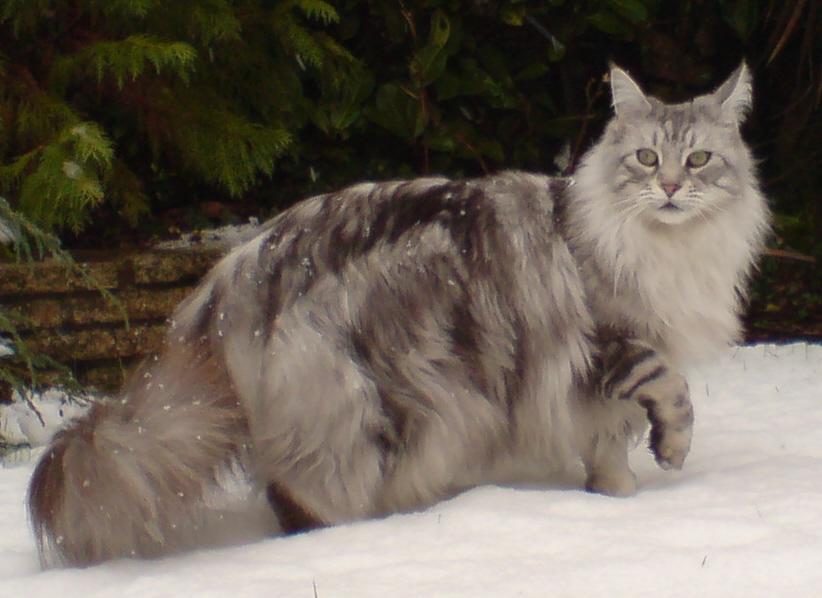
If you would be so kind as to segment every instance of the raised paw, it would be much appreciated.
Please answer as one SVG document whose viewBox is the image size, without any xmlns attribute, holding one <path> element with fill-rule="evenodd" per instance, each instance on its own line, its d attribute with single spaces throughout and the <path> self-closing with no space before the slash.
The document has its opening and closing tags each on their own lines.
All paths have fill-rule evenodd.
<svg viewBox="0 0 822 598">
<path fill-rule="evenodd" d="M 667 470 L 673 469 L 680 470 L 683 466 L 685 460 L 689 451 L 691 435 L 680 433 L 663 433 L 659 439 L 655 440 L 652 427 L 651 441 L 650 445 L 655 457 L 656 462 L 662 469 Z"/>
<path fill-rule="evenodd" d="M 675 401 L 672 408 L 646 397 L 640 398 L 639 403 L 646 409 L 651 425 L 650 442 L 649 444 L 658 465 L 664 470 L 681 469 L 689 451 L 691 442 L 693 425 L 693 409 L 687 396 L 682 396 Z"/>
</svg>

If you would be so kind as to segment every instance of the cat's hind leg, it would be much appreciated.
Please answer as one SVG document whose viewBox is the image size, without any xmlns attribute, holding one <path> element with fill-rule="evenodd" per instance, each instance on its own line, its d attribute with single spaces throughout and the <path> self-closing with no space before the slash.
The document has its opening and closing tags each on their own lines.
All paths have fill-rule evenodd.
<svg viewBox="0 0 822 598">
<path fill-rule="evenodd" d="M 284 533 L 291 533 L 371 517 L 376 514 L 380 490 L 384 483 L 387 454 L 385 432 L 389 428 L 375 384 L 340 346 L 344 343 L 334 328 L 313 314 L 300 312 L 294 318 L 290 313 L 280 320 L 281 328 L 273 333 L 258 363 L 248 358 L 253 352 L 232 352 L 239 356 L 230 360 L 236 380 L 254 380 L 243 390 L 248 408 L 253 460 L 253 477 L 265 493 Z"/>
<path fill-rule="evenodd" d="M 305 404 L 305 413 L 288 413 L 289 409 L 282 409 L 280 414 L 272 414 L 267 426 L 254 429 L 255 477 L 263 488 L 283 532 L 288 534 L 371 517 L 377 514 L 379 492 L 383 485 L 386 454 L 381 445 L 379 416 L 371 407 L 367 398 L 347 393 L 341 388 L 326 394 L 313 394 L 309 387 L 293 402 Z M 326 402 L 323 407 L 306 404 Z"/>
</svg>

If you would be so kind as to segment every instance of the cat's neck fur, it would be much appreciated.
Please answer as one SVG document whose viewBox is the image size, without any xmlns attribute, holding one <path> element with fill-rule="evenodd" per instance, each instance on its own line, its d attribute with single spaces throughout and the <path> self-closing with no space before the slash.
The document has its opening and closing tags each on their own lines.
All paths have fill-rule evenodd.
<svg viewBox="0 0 822 598">
<path fill-rule="evenodd" d="M 567 231 L 573 250 L 584 274 L 589 302 L 598 322 L 647 340 L 666 352 L 673 362 L 683 366 L 710 358 L 739 337 L 739 316 L 746 280 L 750 273 L 767 227 L 766 204 L 754 182 L 752 161 L 746 164 L 752 183 L 745 186 L 740 199 L 709 218 L 698 218 L 680 225 L 652 224 L 633 218 L 623 218 L 617 212 L 609 183 L 605 178 L 603 162 L 609 159 L 604 144 L 598 144 L 585 157 L 568 190 Z"/>
</svg>

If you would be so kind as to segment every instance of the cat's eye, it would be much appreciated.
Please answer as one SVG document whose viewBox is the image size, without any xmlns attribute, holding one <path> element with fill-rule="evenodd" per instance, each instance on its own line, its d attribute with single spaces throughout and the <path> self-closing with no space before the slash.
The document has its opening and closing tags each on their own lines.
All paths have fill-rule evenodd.
<svg viewBox="0 0 822 598">
<path fill-rule="evenodd" d="M 686 159 L 686 163 L 688 167 L 693 168 L 698 168 L 704 166 L 709 160 L 711 156 L 711 152 L 706 151 L 702 150 L 698 150 L 690 154 Z"/>
<path fill-rule="evenodd" d="M 657 153 L 650 149 L 645 148 L 637 150 L 636 155 L 637 159 L 642 165 L 650 167 L 656 166 L 658 162 L 658 158 Z"/>
</svg>

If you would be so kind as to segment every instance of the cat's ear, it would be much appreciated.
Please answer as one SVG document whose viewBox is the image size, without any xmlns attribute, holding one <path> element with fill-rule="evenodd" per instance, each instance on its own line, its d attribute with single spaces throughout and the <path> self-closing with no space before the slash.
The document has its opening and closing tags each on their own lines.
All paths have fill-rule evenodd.
<svg viewBox="0 0 822 598">
<path fill-rule="evenodd" d="M 612 96 L 612 102 L 616 116 L 623 116 L 628 114 L 647 113 L 651 111 L 652 106 L 639 86 L 625 71 L 611 64 L 610 75 L 610 81 Z"/>
<path fill-rule="evenodd" d="M 739 66 L 729 77 L 711 96 L 719 106 L 722 120 L 730 123 L 741 124 L 752 107 L 752 77 L 750 71 L 743 61 Z"/>
</svg>

